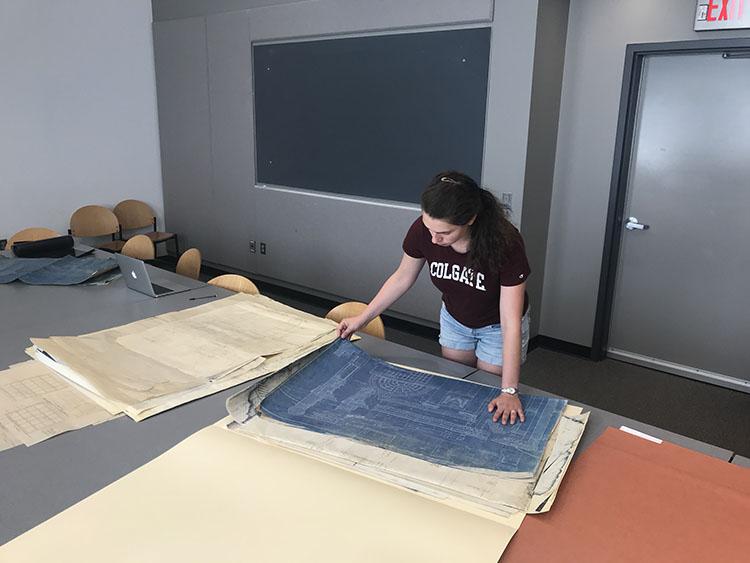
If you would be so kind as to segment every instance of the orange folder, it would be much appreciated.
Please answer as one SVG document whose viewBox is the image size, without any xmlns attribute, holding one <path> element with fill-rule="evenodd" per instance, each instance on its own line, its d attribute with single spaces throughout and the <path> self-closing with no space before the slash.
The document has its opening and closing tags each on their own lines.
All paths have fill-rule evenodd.
<svg viewBox="0 0 750 563">
<path fill-rule="evenodd" d="M 550 512 L 544 514 L 527 516 L 501 558 L 502 563 L 564 562 L 569 563 L 642 562 L 675 563 L 698 562 L 750 562 L 750 470 L 668 443 L 655 443 L 609 427 L 571 466 Z"/>
</svg>

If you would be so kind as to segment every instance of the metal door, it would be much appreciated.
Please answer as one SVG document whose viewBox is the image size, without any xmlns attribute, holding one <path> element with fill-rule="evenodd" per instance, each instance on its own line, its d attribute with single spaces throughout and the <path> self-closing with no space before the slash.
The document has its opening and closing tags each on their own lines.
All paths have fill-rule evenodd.
<svg viewBox="0 0 750 563">
<path fill-rule="evenodd" d="M 750 392 L 750 58 L 728 58 L 719 53 L 652 55 L 644 57 L 629 170 L 621 243 L 608 346 L 608 356 Z"/>
</svg>

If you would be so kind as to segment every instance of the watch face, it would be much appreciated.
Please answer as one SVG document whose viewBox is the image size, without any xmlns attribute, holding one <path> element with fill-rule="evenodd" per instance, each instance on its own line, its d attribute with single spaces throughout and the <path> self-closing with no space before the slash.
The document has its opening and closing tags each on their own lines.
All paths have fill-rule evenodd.
<svg viewBox="0 0 750 563">
<path fill-rule="evenodd" d="M 501 392 L 508 394 L 514 395 L 517 393 L 517 389 L 515 388 L 509 387 L 507 388 L 503 388 L 502 387 Z"/>
</svg>

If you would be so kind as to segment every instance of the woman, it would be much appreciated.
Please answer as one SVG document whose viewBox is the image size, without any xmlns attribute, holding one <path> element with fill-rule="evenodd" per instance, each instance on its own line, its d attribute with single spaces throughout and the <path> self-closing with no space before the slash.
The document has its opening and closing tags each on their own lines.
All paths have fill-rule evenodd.
<svg viewBox="0 0 750 563">
<path fill-rule="evenodd" d="M 505 210 L 491 193 L 479 187 L 469 176 L 453 171 L 437 174 L 421 196 L 422 214 L 412 225 L 403 242 L 404 255 L 399 266 L 360 315 L 343 319 L 338 326 L 339 337 L 348 338 L 398 299 L 413 285 L 426 261 L 434 285 L 441 291 L 443 303 L 440 315 L 440 342 L 444 357 L 502 376 L 501 393 L 489 403 L 488 409 L 496 422 L 524 422 L 525 416 L 517 391 L 521 364 L 525 359 L 528 342 L 528 306 L 525 295 L 526 280 L 530 272 L 521 236 L 505 215 Z"/>
</svg>

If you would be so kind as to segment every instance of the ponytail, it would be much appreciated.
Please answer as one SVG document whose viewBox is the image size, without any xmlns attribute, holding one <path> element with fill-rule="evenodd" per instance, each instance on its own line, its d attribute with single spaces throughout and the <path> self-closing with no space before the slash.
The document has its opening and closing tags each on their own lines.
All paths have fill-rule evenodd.
<svg viewBox="0 0 750 563">
<path fill-rule="evenodd" d="M 501 204 L 493 194 L 487 190 L 480 188 L 472 178 L 456 171 L 448 171 L 436 175 L 422 194 L 421 202 L 423 211 L 434 218 L 442 220 L 454 225 L 466 225 L 475 217 L 474 222 L 469 226 L 471 241 L 466 264 L 476 271 L 498 271 L 502 265 L 504 257 L 510 245 L 520 235 L 507 218 L 507 208 Z"/>
</svg>

